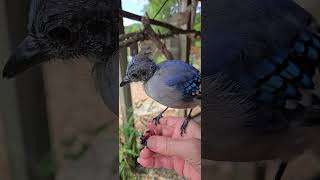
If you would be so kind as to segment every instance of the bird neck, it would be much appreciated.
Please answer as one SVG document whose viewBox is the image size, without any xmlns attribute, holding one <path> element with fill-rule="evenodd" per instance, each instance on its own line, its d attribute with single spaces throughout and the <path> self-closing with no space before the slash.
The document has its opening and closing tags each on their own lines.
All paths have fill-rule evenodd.
<svg viewBox="0 0 320 180">
<path fill-rule="evenodd" d="M 143 79 L 143 83 L 145 83 L 153 77 L 153 76 L 156 72 L 157 70 L 158 72 L 159 68 L 156 64 L 154 64 L 154 68 L 153 69 L 145 79 L 144 81 Z"/>
</svg>

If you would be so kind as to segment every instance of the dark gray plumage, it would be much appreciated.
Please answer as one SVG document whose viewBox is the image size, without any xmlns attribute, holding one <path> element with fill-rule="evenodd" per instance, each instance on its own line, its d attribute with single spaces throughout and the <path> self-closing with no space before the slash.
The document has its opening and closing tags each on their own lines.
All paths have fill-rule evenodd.
<svg viewBox="0 0 320 180">
<path fill-rule="evenodd" d="M 28 33 L 25 38 L 13 52 L 3 70 L 3 78 L 11 78 L 36 65 L 51 59 L 59 59 L 66 60 L 75 59 L 81 56 L 84 56 L 96 63 L 93 70 L 97 81 L 97 86 L 102 95 L 104 101 L 110 108 L 117 100 L 113 101 L 118 93 L 113 95 L 107 90 L 115 86 L 111 86 L 112 83 L 118 84 L 118 81 L 110 80 L 111 74 L 118 78 L 118 68 L 109 68 L 107 66 L 111 58 L 116 56 L 116 52 L 118 48 L 118 24 L 119 14 L 118 16 L 119 5 L 117 1 L 95 0 L 68 0 L 64 1 L 56 0 L 32 0 L 29 13 Z M 118 107 L 112 107 L 114 112 L 118 113 Z M 108 68 L 108 74 L 105 74 Z"/>
<path fill-rule="evenodd" d="M 320 38 L 317 25 L 312 16 L 302 8 L 290 0 L 216 0 L 206 2 L 204 6 L 203 23 L 203 56 L 202 60 L 203 84 L 203 108 L 202 117 L 203 137 L 202 154 L 204 158 L 215 160 L 244 161 L 253 161 L 271 159 L 280 159 L 287 160 L 302 152 L 320 136 L 317 132 L 320 119 L 319 98 L 319 91 L 320 81 L 316 81 L 319 77 Z"/>
</svg>

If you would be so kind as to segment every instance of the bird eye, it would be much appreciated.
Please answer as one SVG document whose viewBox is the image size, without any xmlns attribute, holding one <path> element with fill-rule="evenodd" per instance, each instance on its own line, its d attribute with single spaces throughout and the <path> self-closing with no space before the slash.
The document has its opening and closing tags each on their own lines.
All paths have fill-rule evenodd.
<svg viewBox="0 0 320 180">
<path fill-rule="evenodd" d="M 137 76 L 138 75 L 134 73 L 130 75 L 133 77 L 136 78 Z"/>
<path fill-rule="evenodd" d="M 56 27 L 52 29 L 51 29 L 48 34 L 48 35 L 51 39 L 63 42 L 70 42 L 72 38 L 71 37 L 71 30 L 65 27 Z"/>
<path fill-rule="evenodd" d="M 145 75 L 146 77 L 147 73 L 146 71 L 142 71 L 141 73 L 144 77 Z"/>
</svg>

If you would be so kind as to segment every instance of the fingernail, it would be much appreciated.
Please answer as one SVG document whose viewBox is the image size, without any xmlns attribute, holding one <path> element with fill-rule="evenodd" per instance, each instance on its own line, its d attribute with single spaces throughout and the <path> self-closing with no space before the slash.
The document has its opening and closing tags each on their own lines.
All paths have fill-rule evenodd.
<svg viewBox="0 0 320 180">
<path fill-rule="evenodd" d="M 140 159 L 141 161 L 140 156 L 138 159 L 137 157 L 137 162 L 140 163 Z"/>
</svg>

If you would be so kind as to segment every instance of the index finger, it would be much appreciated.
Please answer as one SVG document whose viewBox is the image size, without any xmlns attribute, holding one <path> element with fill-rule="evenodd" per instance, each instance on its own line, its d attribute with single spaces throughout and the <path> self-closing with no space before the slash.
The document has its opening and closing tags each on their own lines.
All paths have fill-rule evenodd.
<svg viewBox="0 0 320 180">
<path fill-rule="evenodd" d="M 147 125 L 148 129 L 150 129 L 154 130 L 157 135 L 160 135 L 170 137 L 173 135 L 175 128 L 176 130 L 177 125 L 181 126 L 182 123 L 180 122 L 183 122 L 183 118 L 173 117 L 164 117 L 159 120 L 160 124 L 155 125 L 152 119 L 148 120 Z"/>
<path fill-rule="evenodd" d="M 162 118 L 161 118 L 159 122 L 161 124 L 156 125 L 154 124 L 152 119 L 148 120 L 148 125 L 151 124 L 149 125 L 154 125 L 149 128 L 156 128 L 158 126 L 169 126 L 174 127 L 178 124 L 176 123 L 179 123 L 184 120 L 184 118 L 176 117 L 164 117 Z"/>
<path fill-rule="evenodd" d="M 156 125 L 153 123 L 152 119 L 150 120 L 148 120 L 147 125 L 148 128 L 154 130 L 157 135 L 161 135 L 169 137 L 171 137 L 175 131 L 179 130 L 185 119 L 186 118 L 174 117 L 165 117 L 160 119 L 160 124 Z M 194 138 L 201 139 L 201 129 L 199 125 L 191 120 L 190 120 L 189 124 L 187 128 L 187 132 L 191 132 L 190 136 Z"/>
</svg>

